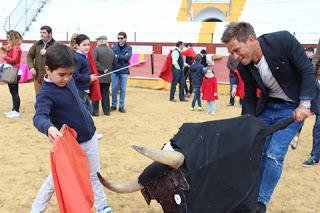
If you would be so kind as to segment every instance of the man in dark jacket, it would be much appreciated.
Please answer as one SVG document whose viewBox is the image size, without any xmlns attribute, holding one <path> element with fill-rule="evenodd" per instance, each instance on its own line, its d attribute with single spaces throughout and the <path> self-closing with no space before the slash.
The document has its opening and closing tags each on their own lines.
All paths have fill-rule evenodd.
<svg viewBox="0 0 320 213">
<path fill-rule="evenodd" d="M 294 116 L 296 122 L 283 129 L 274 133 L 267 139 L 262 157 L 260 190 L 258 199 L 259 203 L 258 208 L 258 212 L 265 212 L 267 205 L 280 178 L 283 166 L 283 162 L 290 143 L 293 138 L 302 125 L 304 119 L 311 115 L 311 100 L 316 96 L 316 83 L 315 72 L 310 62 L 305 55 L 303 47 L 289 32 L 285 31 L 277 32 L 263 35 L 257 38 L 253 28 L 249 23 L 241 22 L 237 23 L 230 23 L 225 30 L 221 39 L 225 43 L 228 50 L 234 57 L 240 61 L 238 68 L 245 85 L 245 102 L 243 105 L 243 114 L 251 114 L 258 117 L 268 126 L 280 120 Z M 260 97 L 258 99 L 256 92 L 258 87 L 261 91 Z M 314 106 L 313 111 L 319 111 L 318 106 Z"/>
<path fill-rule="evenodd" d="M 93 55 L 99 75 L 99 76 L 104 74 L 109 73 L 112 71 L 112 65 L 115 61 L 115 56 L 111 48 L 108 47 L 107 42 L 107 37 L 105 36 L 100 36 L 96 39 L 97 43 L 97 46 L 94 50 Z M 101 100 L 103 112 L 106 116 L 110 115 L 110 101 L 109 96 L 110 92 L 109 91 L 111 80 L 111 75 L 107 75 L 100 78 L 99 77 L 101 96 L 102 94 L 102 100 Z M 98 116 L 99 114 L 99 101 L 95 101 L 92 105 L 93 105 L 93 116 Z"/>
<path fill-rule="evenodd" d="M 45 68 L 44 70 L 45 62 L 46 50 L 47 48 L 55 43 L 55 41 L 52 37 L 52 28 L 49 26 L 44 25 L 40 29 L 41 40 L 35 42 L 29 50 L 27 56 L 27 63 L 31 73 L 35 76 L 34 83 L 35 92 L 38 93 L 42 85 L 45 73 Z"/>
<path fill-rule="evenodd" d="M 113 72 L 111 77 L 112 79 L 112 102 L 111 111 L 116 110 L 117 106 L 117 97 L 119 85 L 120 82 L 120 91 L 119 110 L 120 112 L 125 113 L 126 111 L 124 107 L 124 103 L 126 92 L 126 86 L 128 78 L 129 72 L 129 70 L 130 69 L 126 68 L 122 70 L 114 73 Z M 127 38 L 127 34 L 124 32 L 119 32 L 118 35 L 118 43 L 114 45 L 113 45 L 112 49 L 115 55 L 116 61 L 116 62 L 113 66 L 113 70 L 121 69 L 130 65 L 129 61 L 132 55 L 132 47 L 128 44 L 126 42 Z"/>
</svg>

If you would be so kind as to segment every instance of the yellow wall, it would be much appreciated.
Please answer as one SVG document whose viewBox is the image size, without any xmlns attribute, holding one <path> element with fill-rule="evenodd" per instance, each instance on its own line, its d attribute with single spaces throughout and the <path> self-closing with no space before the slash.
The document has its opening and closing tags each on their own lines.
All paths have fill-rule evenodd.
<svg viewBox="0 0 320 213">
<path fill-rule="evenodd" d="M 228 5 L 230 4 L 226 3 L 193 3 L 192 6 L 192 17 L 194 17 L 202 10 L 208 7 L 214 7 L 219 9 L 225 13 L 228 11 Z"/>
<path fill-rule="evenodd" d="M 188 21 L 188 10 L 187 12 L 188 6 L 188 0 L 182 0 L 178 14 L 176 20 L 179 21 Z"/>
</svg>

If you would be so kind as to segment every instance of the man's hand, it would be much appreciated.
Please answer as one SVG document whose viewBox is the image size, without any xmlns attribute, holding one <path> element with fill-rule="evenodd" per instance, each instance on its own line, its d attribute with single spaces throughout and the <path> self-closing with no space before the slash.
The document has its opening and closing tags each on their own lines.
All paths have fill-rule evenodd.
<svg viewBox="0 0 320 213">
<path fill-rule="evenodd" d="M 62 136 L 62 134 L 60 132 L 56 127 L 52 126 L 48 129 L 48 136 L 50 140 L 52 143 L 58 138 Z"/>
<path fill-rule="evenodd" d="M 40 53 L 43 57 L 46 53 L 46 50 L 47 49 L 43 48 L 40 50 Z"/>
<path fill-rule="evenodd" d="M 30 71 L 33 77 L 36 76 L 36 72 L 35 68 L 31 68 L 33 69 L 30 69 Z"/>
<path fill-rule="evenodd" d="M 314 114 L 310 111 L 311 110 L 302 106 L 298 106 L 300 107 L 297 107 L 293 113 L 294 120 L 298 122 L 299 121 L 301 121 Z"/>
</svg>

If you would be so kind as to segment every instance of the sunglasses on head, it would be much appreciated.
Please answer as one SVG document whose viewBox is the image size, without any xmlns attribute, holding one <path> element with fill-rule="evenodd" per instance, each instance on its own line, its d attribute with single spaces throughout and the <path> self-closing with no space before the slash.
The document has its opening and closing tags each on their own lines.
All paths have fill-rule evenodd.
<svg viewBox="0 0 320 213">
<path fill-rule="evenodd" d="M 118 40 L 123 40 L 125 38 L 123 37 L 118 37 Z"/>
</svg>

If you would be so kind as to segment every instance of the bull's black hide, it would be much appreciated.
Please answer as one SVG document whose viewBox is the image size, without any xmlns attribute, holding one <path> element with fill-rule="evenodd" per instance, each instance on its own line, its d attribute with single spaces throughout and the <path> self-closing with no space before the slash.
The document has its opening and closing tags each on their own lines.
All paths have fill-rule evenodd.
<svg viewBox="0 0 320 213">
<path fill-rule="evenodd" d="M 184 200 L 177 207 L 177 213 L 183 212 L 194 213 L 217 213 L 240 212 L 255 212 L 257 204 L 260 176 L 260 163 L 265 140 L 268 135 L 277 130 L 285 127 L 291 123 L 292 119 L 284 120 L 269 128 L 265 128 L 261 121 L 254 117 L 246 115 L 237 118 L 199 123 L 187 123 L 182 125 L 179 131 L 171 140 L 172 145 L 175 150 L 181 152 L 185 157 L 185 163 L 179 168 L 182 170 L 189 185 L 189 189 L 184 188 L 177 185 L 175 190 L 166 190 L 168 179 L 172 179 L 171 175 L 167 175 L 172 171 L 166 167 L 159 168 L 158 162 L 152 164 L 139 176 L 139 183 L 145 187 L 144 194 L 146 200 L 156 199 L 162 206 L 165 212 L 165 204 L 163 196 L 170 198 L 170 206 L 174 200 L 175 192 L 179 192 Z M 151 193 L 156 187 L 156 183 L 168 194 L 158 193 Z"/>
</svg>

